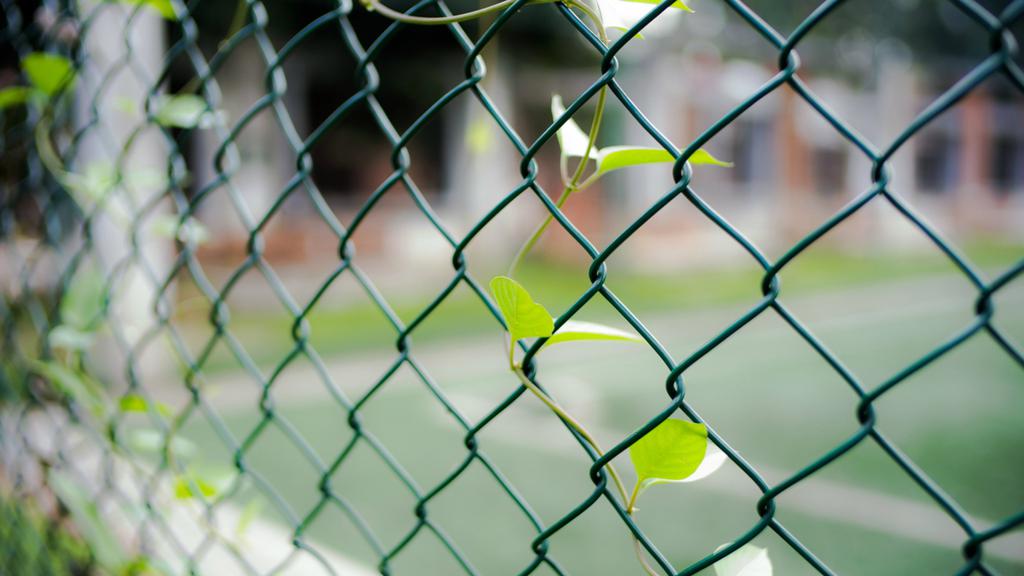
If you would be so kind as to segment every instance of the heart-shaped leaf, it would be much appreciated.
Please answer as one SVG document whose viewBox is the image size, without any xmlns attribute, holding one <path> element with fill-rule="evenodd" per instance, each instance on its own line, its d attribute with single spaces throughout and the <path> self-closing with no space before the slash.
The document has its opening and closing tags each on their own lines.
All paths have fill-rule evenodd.
<svg viewBox="0 0 1024 576">
<path fill-rule="evenodd" d="M 745 545 L 714 564 L 714 569 L 717 576 L 772 576 L 773 569 L 766 550 L 752 545 Z M 718 547 L 717 552 L 725 548 L 728 544 Z"/>
<path fill-rule="evenodd" d="M 75 81 L 75 71 L 71 61 L 62 56 L 48 53 L 31 53 L 22 59 L 21 63 L 23 71 L 31 84 L 38 90 L 48 96 L 53 96 L 72 87 Z"/>
<path fill-rule="evenodd" d="M 642 338 L 634 333 L 595 323 L 571 320 L 565 322 L 545 343 L 545 347 L 558 343 L 583 340 L 611 340 L 643 342 Z"/>
<path fill-rule="evenodd" d="M 708 432 L 704 424 L 672 419 L 667 419 L 638 440 L 628 450 L 637 473 L 638 483 L 644 487 L 661 482 L 681 481 L 695 473 L 707 454 Z"/>
<path fill-rule="evenodd" d="M 553 318 L 543 306 L 535 302 L 525 288 L 516 281 L 504 276 L 498 276 L 491 280 L 490 285 L 491 291 L 508 327 L 512 344 L 522 338 L 541 337 L 551 336 L 554 328 Z"/>
</svg>

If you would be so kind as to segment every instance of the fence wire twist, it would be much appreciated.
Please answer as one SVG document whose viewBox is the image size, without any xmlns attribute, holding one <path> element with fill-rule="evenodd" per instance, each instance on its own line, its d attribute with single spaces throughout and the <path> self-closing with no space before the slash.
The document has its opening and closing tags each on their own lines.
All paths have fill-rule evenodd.
<svg viewBox="0 0 1024 576">
<path fill-rule="evenodd" d="M 107 2 L 79 8 L 48 0 L 42 5 L 59 23 L 44 30 L 12 0 L 3 0 L 2 48 L 20 57 L 42 50 L 70 55 L 80 75 L 76 109 L 55 121 L 59 154 L 69 168 L 98 153 L 121 168 L 130 164 L 137 137 L 154 130 L 167 160 L 165 184 L 148 196 L 123 195 L 131 225 L 117 260 L 103 262 L 96 231 L 111 206 L 102 201 L 83 214 L 43 163 L 34 147 L 38 113 L 4 117 L 2 148 L 6 159 L 19 158 L 18 182 L 4 181 L 0 234 L 5 260 L 2 308 L 5 393 L 24 392 L 5 416 L 2 439 L 11 448 L 1 470 L 14 494 L 36 494 L 51 469 L 60 469 L 80 483 L 111 522 L 132 527 L 133 545 L 186 572 L 196 572 L 214 548 L 225 548 L 245 573 L 262 573 L 241 550 L 231 547 L 212 521 L 221 502 L 251 482 L 287 521 L 294 550 L 267 574 L 286 568 L 302 554 L 314 558 L 331 574 L 339 570 L 305 535 L 329 506 L 344 512 L 376 554 L 383 575 L 418 538 L 436 538 L 468 575 L 479 572 L 430 513 L 432 502 L 478 462 L 536 531 L 532 541 L 507 544 L 530 549 L 532 560 L 514 571 L 566 573 L 549 546 L 550 540 L 594 506 L 610 506 L 664 574 L 696 574 L 766 531 L 773 531 L 820 574 L 835 572 L 778 519 L 778 498 L 862 443 L 876 443 L 963 531 L 961 574 L 994 574 L 985 558 L 986 543 L 1024 524 L 1023 510 L 984 530 L 974 525 L 959 505 L 905 455 L 876 424 L 875 402 L 913 375 L 971 339 L 987 337 L 1024 369 L 1023 351 L 994 325 L 994 296 L 1024 271 L 1024 260 L 992 279 L 981 273 L 892 188 L 888 163 L 903 145 L 991 77 L 1000 75 L 1024 93 L 1024 71 L 1017 62 L 1018 42 L 1009 29 L 1024 16 L 1024 0 L 1013 1 L 997 14 L 970 0 L 950 2 L 990 36 L 989 54 L 930 104 L 890 144 L 871 143 L 816 96 L 800 76 L 799 44 L 846 1 L 824 1 L 788 35 L 781 34 L 742 1 L 723 2 L 778 52 L 778 71 L 751 96 L 724 115 L 685 148 L 677 148 L 638 108 L 617 79 L 619 52 L 674 1 L 658 3 L 641 22 L 607 46 L 566 4 L 537 9 L 566 21 L 600 60 L 599 75 L 536 140 L 526 141 L 507 122 L 482 85 L 487 72 L 480 54 L 531 1 L 518 0 L 487 24 L 475 42 L 458 23 L 444 26 L 464 57 L 464 77 L 404 130 L 397 129 L 377 96 L 383 74 L 375 65 L 378 55 L 410 28 L 394 22 L 367 45 L 348 18 L 359 6 L 344 0 L 309 23 L 282 46 L 275 47 L 267 33 L 268 16 L 262 1 L 246 0 L 243 21 L 208 59 L 200 48 L 200 29 L 192 16 L 201 2 L 173 2 L 178 18 L 167 22 L 171 40 L 158 73 L 153 76 L 131 50 L 133 29 L 150 9 L 145 3 Z M 460 287 L 468 287 L 495 319 L 494 330 L 502 330 L 500 314 L 479 281 L 469 273 L 467 251 L 479 234 L 519 196 L 534 195 L 589 258 L 589 288 L 555 320 L 563 324 L 594 298 L 608 302 L 645 340 L 665 365 L 665 400 L 662 410 L 600 457 L 577 435 L 581 449 L 590 457 L 593 490 L 561 517 L 545 523 L 490 458 L 478 436 L 522 398 L 525 388 L 517 388 L 476 422 L 464 416 L 418 361 L 411 339 L 425 320 Z M 632 519 L 608 485 L 607 464 L 661 422 L 675 415 L 705 423 L 698 409 L 686 400 L 686 371 L 764 313 L 778 315 L 860 398 L 851 409 L 857 432 L 783 481 L 771 484 L 707 421 L 710 438 L 763 494 L 752 506 L 750 530 L 734 536 L 733 544 L 684 566 L 673 565 Z M 869 388 L 780 301 L 782 271 L 824 235 L 866 207 L 878 204 L 897 212 L 946 256 L 976 290 L 973 322 L 880 384 Z M 201 538 L 187 542 L 170 525 L 155 496 L 166 479 L 187 472 L 166 454 L 157 467 L 131 466 L 131 481 L 124 482 L 123 413 L 98 422 L 84 405 L 48 395 L 30 368 L 31 359 L 53 357 L 48 335 L 61 323 L 59 301 L 81 269 L 100 263 L 111 296 L 104 310 L 119 357 L 123 383 L 111 386 L 110 398 L 155 397 L 142 360 L 155 341 L 167 339 L 186 370 L 178 383 L 189 399 L 179 411 L 148 415 L 168 443 L 196 414 L 209 421 L 233 455 L 234 477 L 222 494 L 202 501 Z M 871 186 L 773 261 L 716 211 L 693 184 L 688 158 L 763 98 L 790 89 L 871 163 Z M 674 358 L 608 285 L 610 257 L 654 216 L 676 202 L 691 204 L 763 269 L 760 300 L 725 329 L 684 358 Z M 537 156 L 563 123 L 606 87 L 634 122 L 677 159 L 672 169 L 675 183 L 605 246 L 597 246 L 560 210 L 539 183 Z M 461 238 L 446 227 L 410 174 L 409 142 L 438 114 L 462 94 L 474 98 L 520 156 L 520 181 Z M 450 282 L 409 322 L 403 322 L 359 263 L 352 237 L 387 195 L 406 194 L 452 250 Z M 211 128 L 217 142 L 213 179 L 189 191 L 188 161 L 173 130 L 158 125 L 152 111 L 175 66 L 191 69 L 192 87 L 214 111 L 223 100 L 215 78 L 239 46 L 254 41 L 265 68 L 265 93 L 233 124 L 216 117 Z M 464 431 L 465 458 L 437 484 L 421 487 L 361 416 L 361 408 L 407 367 Z M 394 361 L 365 393 L 354 398 L 341 390 L 310 340 L 309 315 L 339 278 L 350 277 L 387 318 L 394 332 Z M 356 112 L 368 112 L 390 148 L 391 171 L 346 225 L 338 221 L 314 182 L 312 149 Z M 220 286 L 208 277 L 191 244 L 179 241 L 170 266 L 161 266 L 144 247 L 140 224 L 170 206 L 177 221 L 184 223 L 215 195 L 226 196 L 247 231 L 246 258 Z M 266 227 L 290 197 L 305 194 L 336 238 L 338 262 L 308 302 L 296 302 L 266 257 Z M 285 62 L 310 36 L 326 31 L 337 36 L 336 48 L 355 58 L 358 88 L 306 137 L 300 136 L 285 105 Z M 327 462 L 276 407 L 271 391 L 286 367 L 308 359 L 330 396 L 346 411 L 352 440 Z M 347 496 L 332 487 L 332 479 L 360 446 L 375 452 L 415 499 L 406 535 L 387 545 Z M 292 318 L 291 351 L 266 372 L 233 331 L 228 300 L 248 273 L 262 276 Z M 263 112 L 271 115 L 297 161 L 294 174 L 264 214 L 253 215 L 236 178 L 243 161 L 235 139 Z M 320 474 L 319 494 L 309 510 L 296 510 L 248 463 L 248 450 L 270 427 L 276 427 Z M 261 391 L 258 422 L 242 438 L 235 437 L 206 397 L 204 369 L 218 347 L 226 347 Z M 127 135 L 115 134 L 104 114 L 109 83 L 124 76 L 144 87 L 143 116 Z M 175 282 L 190 282 L 209 305 L 211 334 L 195 349 L 174 323 Z M 133 334 L 111 304 L 130 275 L 147 285 L 154 322 Z M 116 55 L 90 53 L 87 40 L 103 13 L 122 14 L 124 50 Z M 539 385 L 543 372 L 535 345 L 524 357 L 525 372 Z M 451 14 L 442 0 L 421 0 L 408 14 Z M 10 572 L 38 555 L 7 548 L 3 556 Z M 60 22 L 72 26 L 78 42 L 67 42 Z M 83 445 L 98 455 L 95 462 L 82 464 Z"/>
</svg>

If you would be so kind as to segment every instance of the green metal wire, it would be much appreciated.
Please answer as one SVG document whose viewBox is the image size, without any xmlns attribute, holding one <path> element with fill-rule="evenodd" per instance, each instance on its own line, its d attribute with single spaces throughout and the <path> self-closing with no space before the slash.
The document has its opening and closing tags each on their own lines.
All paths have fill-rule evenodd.
<svg viewBox="0 0 1024 576">
<path fill-rule="evenodd" d="M 0 309 L 3 350 L 0 392 L 5 400 L 1 445 L 19 461 L 0 464 L 0 508 L 7 510 L 3 493 L 37 495 L 49 469 L 61 469 L 86 489 L 99 510 L 119 507 L 138 511 L 136 547 L 192 574 L 223 540 L 213 521 L 223 504 L 250 485 L 267 499 L 291 532 L 293 551 L 272 570 L 261 572 L 240 550 L 225 546 L 244 574 L 277 573 L 305 553 L 336 574 L 328 559 L 306 539 L 310 527 L 330 509 L 342 512 L 376 555 L 380 574 L 395 574 L 395 561 L 415 542 L 425 538 L 441 543 L 464 574 L 481 573 L 430 513 L 435 500 L 475 465 L 481 466 L 535 532 L 532 541 L 507 543 L 531 555 L 514 573 L 569 573 L 551 553 L 550 541 L 594 506 L 609 506 L 663 574 L 694 575 L 768 531 L 776 533 L 818 574 L 836 573 L 778 519 L 779 498 L 865 442 L 877 445 L 963 531 L 961 574 L 995 574 L 985 555 L 986 543 L 1024 524 L 1022 510 L 983 530 L 877 426 L 874 404 L 912 375 L 971 340 L 987 337 L 1024 369 L 1024 351 L 996 326 L 994 296 L 1024 272 L 1024 260 L 992 280 L 979 271 L 890 185 L 889 162 L 899 149 L 987 80 L 998 75 L 1024 93 L 1024 76 L 1012 27 L 1024 17 L 1024 0 L 1013 0 L 998 14 L 971 0 L 949 1 L 989 36 L 988 55 L 923 110 L 891 143 L 871 143 L 814 93 L 800 75 L 800 43 L 846 1 L 823 2 L 786 36 L 739 0 L 722 2 L 778 53 L 777 73 L 680 150 L 645 116 L 619 82 L 618 54 L 675 1 L 665 0 L 608 46 L 568 6 L 528 7 L 530 0 L 512 2 L 483 27 L 474 41 L 457 22 L 441 26 L 464 56 L 462 78 L 404 129 L 398 129 L 378 97 L 382 82 L 377 57 L 411 27 L 394 21 L 367 44 L 349 17 L 361 7 L 349 0 L 339 0 L 277 47 L 268 35 L 269 15 L 261 0 L 244 0 L 244 23 L 209 52 L 194 14 L 211 0 L 173 1 L 178 18 L 165 23 L 172 40 L 155 75 L 132 54 L 132 28 L 149 8 L 145 3 L 102 2 L 83 10 L 75 3 L 45 0 L 43 7 L 87 38 L 104 12 L 124 15 L 123 51 L 108 61 L 34 24 L 14 0 L 0 0 L 4 20 L 0 48 L 20 58 L 35 50 L 69 55 L 94 91 L 80 94 L 78 118 L 65 111 L 54 122 L 61 161 L 74 170 L 81 150 L 96 146 L 119 170 L 129 170 L 131 147 L 144 131 L 158 130 L 167 155 L 165 187 L 148 196 L 130 199 L 130 244 L 117 262 L 103 262 L 112 295 L 130 270 L 138 270 L 155 292 L 150 307 L 156 320 L 142 335 L 130 335 L 115 321 L 109 326 L 122 359 L 123 386 L 111 388 L 112 401 L 132 395 L 154 396 L 143 378 L 143 357 L 155 341 L 168 340 L 184 368 L 179 384 L 189 400 L 177 413 L 147 415 L 169 443 L 194 417 L 208 421 L 231 456 L 235 474 L 230 485 L 214 498 L 199 498 L 206 523 L 198 546 L 181 541 L 162 513 L 155 492 L 168 478 L 187 474 L 186 468 L 165 452 L 156 468 L 137 469 L 130 490 L 113 478 L 126 452 L 123 414 L 98 422 L 77 402 L 56 402 L 30 373 L 29 360 L 54 358 L 47 336 L 61 322 L 59 301 L 79 273 L 102 258 L 93 234 L 108 205 L 102 202 L 83 213 L 48 171 L 32 147 L 38 112 L 5 116 L 0 145 L 5 157 L 25 154 L 16 178 L 5 178 L 0 209 L 0 248 L 9 254 Z M 594 299 L 608 303 L 645 341 L 665 366 L 665 401 L 659 412 L 601 456 L 569 425 L 566 429 L 590 460 L 593 488 L 553 522 L 543 521 L 484 448 L 480 435 L 525 395 L 520 386 L 476 421 L 463 415 L 417 358 L 412 336 L 459 287 L 470 290 L 503 330 L 501 315 L 476 277 L 469 273 L 467 251 L 480 234 L 519 197 L 535 196 L 560 228 L 590 257 L 589 287 L 555 319 L 560 327 Z M 884 205 L 896 212 L 946 256 L 975 289 L 974 319 L 944 341 L 873 388 L 865 384 L 781 300 L 783 270 L 831 230 L 870 205 Z M 871 164 L 871 185 L 774 261 L 719 213 L 693 187 L 689 157 L 768 95 L 789 88 Z M 775 314 L 838 374 L 858 398 L 852 414 L 858 430 L 787 478 L 772 484 L 686 399 L 687 371 L 759 316 Z M 691 204 L 763 269 L 759 301 L 690 355 L 676 359 L 609 286 L 609 259 L 655 216 L 674 203 Z M 709 438 L 747 477 L 762 496 L 752 503 L 750 527 L 725 547 L 686 566 L 675 566 L 632 519 L 609 485 L 608 464 L 665 419 L 679 415 L 708 425 Z M 537 155 L 571 116 L 605 88 L 638 126 L 674 157 L 674 184 L 602 248 L 592 242 L 560 209 L 539 182 Z M 527 141 L 511 126 L 482 85 L 488 73 L 481 54 L 505 27 L 527 8 L 564 20 L 600 61 L 596 77 L 534 141 Z M 474 98 L 519 157 L 520 180 L 461 237 L 447 228 L 411 175 L 410 141 L 460 96 Z M 452 252 L 450 280 L 409 322 L 402 320 L 359 263 L 353 238 L 386 196 L 406 196 Z M 218 118 L 210 129 L 216 141 L 212 179 L 190 190 L 189 165 L 175 132 L 158 124 L 154 109 L 174 70 L 190 69 L 190 88 L 215 111 L 223 99 L 215 76 L 244 44 L 255 45 L 265 70 L 265 92 L 233 123 Z M 406 368 L 461 431 L 465 454 L 439 482 L 422 486 L 364 420 L 363 409 Z M 343 278 L 351 278 L 386 319 L 394 335 L 394 358 L 368 391 L 354 396 L 341 390 L 311 340 L 310 317 L 323 298 Z M 391 172 L 344 225 L 329 208 L 313 176 L 313 149 L 355 114 L 367 114 L 390 148 Z M 169 204 L 180 223 L 196 214 L 215 196 L 226 197 L 247 231 L 245 258 L 220 285 L 210 278 L 190 245 L 179 241 L 170 269 L 160 271 L 143 248 L 142 223 Z M 336 239 L 337 263 L 307 302 L 296 301 L 266 257 L 266 228 L 293 196 L 305 197 Z M 303 138 L 285 105 L 287 62 L 314 34 L 332 33 L 336 47 L 354 59 L 357 89 Z M 339 453 L 325 461 L 275 403 L 274 391 L 287 367 L 307 361 L 332 399 L 344 410 L 351 438 Z M 395 543 L 386 543 L 350 497 L 331 485 L 357 449 L 371 451 L 414 499 L 407 531 Z M 259 116 L 269 116 L 287 144 L 296 169 L 264 214 L 253 216 L 236 178 L 244 162 L 236 140 Z M 262 277 L 291 319 L 290 349 L 268 369 L 249 353 L 233 328 L 229 301 L 250 274 Z M 272 429 L 284 436 L 319 475 L 314 504 L 297 511 L 249 462 L 254 444 Z M 218 348 L 227 350 L 259 392 L 257 423 L 237 437 L 207 398 L 207 368 Z M 125 74 L 147 87 L 140 118 L 125 141 L 115 138 L 102 114 L 108 85 Z M 175 325 L 175 282 L 189 282 L 209 306 L 209 336 L 197 346 Z M 14 574 L 55 544 L 48 531 L 6 530 L 29 535 L 0 550 L 0 572 Z M 523 373 L 541 389 L 540 340 L 524 350 Z M 422 16 L 451 16 L 443 0 L 421 0 L 404 13 Z M 100 454 L 101 481 L 74 457 L 85 444 Z M 37 445 L 36 418 L 53 430 L 56 451 Z M 12 526 L 34 524 L 34 511 L 11 510 Z M 50 252 L 59 264 L 55 278 L 40 290 Z M 17 236 L 39 240 L 26 254 L 15 247 Z M 66 510 L 56 506 L 53 518 L 67 517 Z"/>
</svg>

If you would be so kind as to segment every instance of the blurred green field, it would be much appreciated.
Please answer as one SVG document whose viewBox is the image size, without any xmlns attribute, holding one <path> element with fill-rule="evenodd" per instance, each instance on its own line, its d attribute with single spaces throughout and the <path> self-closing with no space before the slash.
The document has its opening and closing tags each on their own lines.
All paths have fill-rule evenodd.
<svg viewBox="0 0 1024 576">
<path fill-rule="evenodd" d="M 706 307 L 750 302 L 758 297 L 763 271 L 746 258 L 743 265 L 683 270 L 662 275 L 615 269 L 606 284 L 636 312 L 696 310 Z M 827 247 L 814 247 L 789 264 L 781 274 L 787 297 L 914 278 L 941 276 L 956 272 L 949 259 L 936 250 L 904 253 L 843 251 Z M 313 308 L 307 318 L 311 336 L 309 342 L 323 357 L 352 354 L 395 345 L 396 331 L 379 308 L 362 293 L 342 298 L 343 303 L 325 302 Z M 233 313 L 226 326 L 255 364 L 270 371 L 297 346 L 292 336 L 295 318 L 283 309 L 275 296 L 269 294 L 255 306 L 242 306 L 228 298 Z M 484 311 L 477 296 L 461 284 L 414 333 L 415 341 L 432 341 L 490 332 L 495 328 L 495 319 Z M 589 288 L 585 260 L 574 265 L 536 261 L 524 264 L 516 277 L 553 312 L 567 307 Z M 989 270 L 1002 269 L 1016 263 L 1024 252 L 1023 245 L 1002 241 L 977 239 L 964 243 L 963 251 L 973 265 Z M 385 287 L 383 291 L 396 315 L 408 325 L 428 306 L 450 278 L 445 278 L 412 282 L 416 289 L 395 295 Z M 174 322 L 191 341 L 205 341 L 213 335 L 208 311 L 201 306 L 183 305 L 185 312 Z M 207 374 L 241 369 L 240 361 L 221 342 L 199 367 Z M 597 319 L 616 316 L 609 306 L 596 302 L 588 306 L 588 314 Z M 503 271 L 470 269 L 480 282 Z M 205 302 L 205 298 L 187 291 L 182 296 L 186 302 Z M 335 283 L 355 288 L 351 276 L 341 275 Z"/>
<path fill-rule="evenodd" d="M 1024 508 L 1024 423 L 1024 372 L 983 332 L 893 389 L 876 403 L 879 428 L 984 526 Z M 819 356 L 770 310 L 686 371 L 687 399 L 728 442 L 775 484 L 857 431 L 856 396 Z M 958 528 L 870 439 L 777 500 L 779 519 L 837 573 L 870 575 L 953 574 L 960 565 Z M 781 299 L 870 389 L 967 326 L 972 319 L 973 291 L 961 277 L 940 273 L 895 275 L 903 280 L 853 283 L 851 289 L 799 290 Z M 329 466 L 353 436 L 346 411 L 329 395 L 307 359 L 299 357 L 282 372 L 271 388 L 274 420 L 245 448 L 245 465 L 280 496 L 294 517 L 304 518 L 318 503 L 321 467 Z M 633 344 L 585 343 L 544 352 L 538 377 L 568 409 L 591 428 L 604 446 L 612 446 L 667 405 L 664 365 L 645 347 Z M 478 438 L 479 446 L 524 497 L 548 526 L 591 494 L 587 459 L 545 407 L 527 394 L 487 426 Z M 757 490 L 729 463 L 712 476 L 698 483 L 655 487 L 641 500 L 639 523 L 678 569 L 744 533 L 756 522 Z M 408 366 L 403 367 L 359 409 L 362 426 L 394 455 L 425 495 L 466 459 L 465 431 Z M 479 574 L 516 574 L 531 562 L 532 526 L 479 462 L 424 506 L 430 520 L 449 535 Z M 469 423 L 474 424 L 516 388 L 516 379 L 502 370 L 503 334 L 493 327 L 463 338 L 417 339 L 416 358 Z M 331 488 L 357 509 L 384 548 L 391 549 L 416 527 L 415 498 L 363 439 L 329 481 Z M 607 504 L 599 502 L 550 540 L 550 553 L 571 574 L 640 574 L 626 529 Z M 723 303 L 666 312 L 643 305 L 640 316 L 678 361 L 738 318 L 757 295 L 723 299 Z M 373 568 L 380 558 L 338 507 L 330 503 L 311 521 L 306 537 Z M 394 349 L 368 346 L 359 354 L 327 360 L 326 368 L 341 394 L 360 399 L 394 359 Z M 225 384 L 213 400 L 213 410 L 240 443 L 266 415 L 259 411 L 259 386 Z M 425 527 L 391 563 L 394 573 L 445 576 L 463 572 Z M 996 323 L 1017 342 L 1024 340 L 1024 288 L 1011 285 L 996 298 Z M 991 565 L 1005 574 L 1024 574 L 1024 531 L 1018 529 L 986 548 Z M 227 463 L 235 458 L 202 415 L 190 419 L 185 432 L 205 448 L 204 461 Z M 766 530 L 754 543 L 767 547 L 779 575 L 811 574 L 810 568 L 772 532 Z M 290 526 L 293 521 L 269 504 L 264 518 Z M 631 485 L 631 465 L 624 455 L 615 463 Z M 308 439 L 307 453 L 289 439 L 289 431 Z M 607 317 L 607 311 L 586 307 L 582 318 Z"/>
</svg>

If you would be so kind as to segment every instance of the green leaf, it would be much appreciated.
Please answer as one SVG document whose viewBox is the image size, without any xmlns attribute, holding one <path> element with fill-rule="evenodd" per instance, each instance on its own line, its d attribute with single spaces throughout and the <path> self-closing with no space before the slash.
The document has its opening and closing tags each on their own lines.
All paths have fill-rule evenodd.
<svg viewBox="0 0 1024 576">
<path fill-rule="evenodd" d="M 698 165 L 712 165 L 724 167 L 733 167 L 733 162 L 721 161 L 702 148 L 694 152 L 688 160 L 691 164 Z"/>
<path fill-rule="evenodd" d="M 148 428 L 131 430 L 128 436 L 128 446 L 138 452 L 154 454 L 159 454 L 163 452 L 166 444 L 166 435 L 159 430 Z M 197 447 L 190 441 L 180 436 L 172 436 L 169 443 L 170 452 L 175 458 L 186 460 L 192 457 L 197 451 Z"/>
<path fill-rule="evenodd" d="M 60 313 L 63 324 L 88 332 L 98 319 L 102 318 L 107 295 L 106 279 L 92 268 L 83 268 L 72 279 L 64 294 L 60 304 Z"/>
<path fill-rule="evenodd" d="M 37 52 L 27 55 L 21 62 L 22 68 L 30 83 L 38 90 L 51 97 L 72 87 L 75 81 L 75 71 L 72 62 L 65 57 L 54 54 Z"/>
<path fill-rule="evenodd" d="M 0 90 L 0 110 L 23 104 L 28 101 L 33 91 L 31 88 L 20 86 L 13 86 Z"/>
<path fill-rule="evenodd" d="M 240 514 L 235 529 L 235 536 L 240 539 L 244 537 L 246 533 L 251 526 L 258 518 L 264 507 L 264 500 L 258 497 L 254 497 L 245 505 Z"/>
<path fill-rule="evenodd" d="M 107 0 L 110 1 L 133 5 L 143 5 L 151 8 L 159 13 L 164 18 L 168 20 L 177 20 L 177 16 L 174 10 L 170 0 Z"/>
<path fill-rule="evenodd" d="M 98 418 L 102 418 L 105 411 L 105 406 L 102 399 L 102 387 L 87 375 L 81 372 L 73 370 L 54 361 L 46 361 L 34 360 L 30 362 L 30 369 L 36 374 L 49 382 L 56 390 L 69 398 L 76 403 L 88 409 Z"/>
<path fill-rule="evenodd" d="M 84 173 L 80 174 L 71 173 L 67 179 L 68 186 L 82 198 L 75 198 L 79 205 L 84 208 L 91 203 L 101 202 L 114 188 L 118 182 L 118 176 L 116 168 L 108 162 L 93 162 L 86 166 Z M 88 199 L 90 202 L 83 201 Z"/>
<path fill-rule="evenodd" d="M 773 569 L 766 550 L 752 545 L 744 545 L 731 554 L 720 560 L 713 565 L 717 576 L 772 576 Z M 726 544 L 719 547 L 716 552 L 720 551 L 730 544 Z"/>
<path fill-rule="evenodd" d="M 210 115 L 209 107 L 204 99 L 192 94 L 183 94 L 162 98 L 158 104 L 155 116 L 156 122 L 163 126 L 188 129 L 201 125 Z"/>
<path fill-rule="evenodd" d="M 50 331 L 47 337 L 49 345 L 55 349 L 75 351 L 82 351 L 87 349 L 92 345 L 93 339 L 93 332 L 83 331 L 71 326 L 65 325 L 59 325 Z"/>
<path fill-rule="evenodd" d="M 499 276 L 492 279 L 490 283 L 491 291 L 505 319 L 513 345 L 518 339 L 534 337 L 550 337 L 554 328 L 553 318 L 543 306 L 535 302 L 524 287 L 510 278 L 503 276 Z"/>
<path fill-rule="evenodd" d="M 67 475 L 59 471 L 51 469 L 48 475 L 48 484 L 54 494 L 69 512 L 76 528 L 84 539 L 100 567 L 110 570 L 120 570 L 129 560 L 119 541 L 104 522 L 93 498 Z"/>
<path fill-rule="evenodd" d="M 583 157 L 586 152 L 589 137 L 571 117 L 559 129 L 556 134 L 563 157 Z M 566 112 L 561 96 L 556 94 L 551 98 L 551 106 L 552 117 L 555 122 L 563 116 Z M 598 151 L 596 146 L 591 148 L 589 158 L 597 159 Z"/>
<path fill-rule="evenodd" d="M 200 496 L 207 499 L 212 498 L 223 492 L 230 485 L 233 475 L 227 472 L 218 473 L 214 475 L 200 474 L 193 470 L 182 476 L 178 476 L 175 481 L 174 493 L 176 498 L 183 499 L 196 498 Z"/>
<path fill-rule="evenodd" d="M 628 146 L 611 146 L 599 151 L 597 159 L 597 175 L 601 175 L 614 170 L 631 166 L 654 163 L 670 163 L 676 160 L 668 151 L 661 148 L 636 147 Z M 690 157 L 689 162 L 696 165 L 713 165 L 727 167 L 731 167 L 732 163 L 720 161 L 703 149 L 699 149 Z"/>
<path fill-rule="evenodd" d="M 634 333 L 595 323 L 571 320 L 564 323 L 545 343 L 545 347 L 558 343 L 564 342 L 586 340 L 616 340 L 621 341 L 644 342 L 642 338 Z"/>
<path fill-rule="evenodd" d="M 179 477 L 175 480 L 174 493 L 175 497 L 179 499 L 189 499 L 201 496 L 208 499 L 217 495 L 218 491 L 217 487 L 203 479 L 194 476 L 190 478 Z"/>
<path fill-rule="evenodd" d="M 205 242 L 209 239 L 209 233 L 205 227 L 199 221 L 193 217 L 188 217 L 185 222 L 179 225 L 180 221 L 178 217 L 171 215 L 162 215 L 155 218 L 152 225 L 152 230 L 154 234 L 170 238 L 175 238 L 179 240 L 183 243 L 190 246 L 197 246 Z"/>
<path fill-rule="evenodd" d="M 668 482 L 683 480 L 695 472 L 704 459 L 708 446 L 706 425 L 673 419 L 667 419 L 642 437 L 629 448 L 630 457 L 637 472 L 638 482 L 646 486 L 663 481 Z"/>
<path fill-rule="evenodd" d="M 123 412 L 129 412 L 146 413 L 150 411 L 150 402 L 140 395 L 133 393 L 129 393 L 122 397 L 119 402 L 119 409 Z M 162 403 L 156 402 L 154 406 L 157 412 L 163 416 L 170 418 L 172 415 L 171 409 L 166 405 Z"/>
<path fill-rule="evenodd" d="M 681 9 L 688 12 L 693 12 L 693 10 L 680 0 L 677 0 L 669 7 L 674 8 Z M 637 3 L 656 5 L 660 4 L 662 0 L 620 0 L 623 1 Z"/>
</svg>

